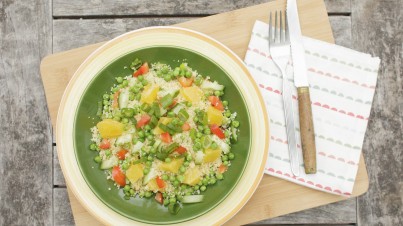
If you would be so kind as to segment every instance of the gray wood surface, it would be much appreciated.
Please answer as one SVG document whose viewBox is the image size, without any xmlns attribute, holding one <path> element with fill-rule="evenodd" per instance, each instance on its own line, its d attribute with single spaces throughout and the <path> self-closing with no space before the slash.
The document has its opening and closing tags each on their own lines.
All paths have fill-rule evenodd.
<svg viewBox="0 0 403 226">
<path fill-rule="evenodd" d="M 213 1 L 201 0 L 193 0 L 189 1 L 179 0 L 162 1 L 138 0 L 117 0 L 113 1 L 107 0 L 91 0 L 87 1 L 77 0 L 53 0 L 53 16 L 58 18 L 79 17 L 96 17 L 109 16 L 114 17 L 123 16 L 140 17 L 138 16 L 175 15 L 209 15 L 233 10 L 262 3 L 269 2 L 266 0 L 217 0 Z M 325 0 L 328 12 L 333 13 L 346 13 L 350 12 L 350 0 Z"/>
<path fill-rule="evenodd" d="M 352 3 L 352 39 L 354 48 L 363 51 L 379 56 L 382 60 L 378 78 L 378 82 L 372 108 L 371 115 L 364 145 L 364 154 L 368 169 L 370 184 L 368 192 L 358 199 L 358 219 L 361 225 L 403 225 L 403 117 L 403 11 L 403 2 L 399 0 L 382 1 L 372 0 L 363 1 L 355 0 Z"/>
<path fill-rule="evenodd" d="M 54 188 L 53 191 L 53 217 L 54 225 L 59 226 L 63 226 L 74 225 L 74 220 L 67 192 L 67 188 Z"/>
<path fill-rule="evenodd" d="M 130 30 L 153 25 L 169 25 L 204 16 L 266 2 L 262 0 L 249 1 L 245 0 L 232 1 L 226 0 L 193 0 L 189 1 L 179 0 L 162 1 L 152 0 L 90 0 L 86 1 L 76 0 L 1 0 L 0 5 L 0 72 L 0 125 L 3 132 L 0 138 L 0 174 L 3 181 L 0 185 L 0 225 L 74 225 L 63 176 L 57 158 L 56 147 L 52 147 L 52 133 L 43 90 L 39 75 L 39 62 L 42 57 L 52 52 L 58 52 L 85 45 L 108 40 Z M 368 192 L 357 199 L 353 199 L 254 223 L 253 225 L 300 224 L 365 225 L 402 225 L 403 169 L 401 152 L 403 148 L 403 103 L 402 46 L 403 14 L 401 0 L 390 0 L 381 2 L 374 0 L 325 0 L 336 43 L 348 47 L 377 55 L 383 59 L 368 130 L 365 139 L 364 148 L 371 184 Z"/>
<path fill-rule="evenodd" d="M 39 65 L 42 57 L 52 52 L 52 34 L 50 1 L 46 0 L 40 1 L 23 1 L 1 0 L 0 5 L 0 119 L 0 128 L 1 132 L 0 141 L 1 148 L 0 153 L 0 225 L 52 225 L 52 147 L 50 123 L 48 116 L 44 92 L 39 72 Z"/>
</svg>

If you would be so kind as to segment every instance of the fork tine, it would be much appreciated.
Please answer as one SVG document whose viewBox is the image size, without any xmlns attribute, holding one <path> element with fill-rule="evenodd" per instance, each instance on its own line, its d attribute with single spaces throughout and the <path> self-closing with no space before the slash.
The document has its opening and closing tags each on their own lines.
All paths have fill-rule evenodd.
<svg viewBox="0 0 403 226">
<path fill-rule="evenodd" d="M 274 37 L 274 41 L 276 44 L 279 40 L 278 37 L 279 33 L 277 27 L 278 29 L 278 17 L 277 13 L 278 14 L 276 10 L 275 15 L 275 24 L 273 29 L 274 29 L 275 36 Z"/>
<path fill-rule="evenodd" d="M 289 40 L 289 29 L 288 24 L 287 13 L 285 10 L 285 41 L 288 42 Z"/>
<path fill-rule="evenodd" d="M 282 43 L 284 38 L 284 34 L 283 31 L 284 33 L 283 24 L 282 15 L 282 11 L 280 11 L 279 16 L 279 24 L 280 22 L 279 26 L 279 30 L 280 36 L 279 34 L 280 38 L 279 36 L 279 42 Z"/>
<path fill-rule="evenodd" d="M 269 32 L 268 30 L 269 34 L 268 35 L 269 43 L 272 42 L 272 37 L 273 33 L 272 31 L 273 27 L 272 22 L 272 12 L 270 12 L 269 19 Z"/>
</svg>

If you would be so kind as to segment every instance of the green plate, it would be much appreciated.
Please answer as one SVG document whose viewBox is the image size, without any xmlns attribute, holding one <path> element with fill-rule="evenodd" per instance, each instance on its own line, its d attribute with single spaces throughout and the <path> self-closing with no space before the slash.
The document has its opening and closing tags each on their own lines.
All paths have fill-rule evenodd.
<svg viewBox="0 0 403 226">
<path fill-rule="evenodd" d="M 226 198 L 236 185 L 241 177 L 246 166 L 249 155 L 251 140 L 249 116 L 245 102 L 238 87 L 224 69 L 207 57 L 193 51 L 183 48 L 164 46 L 155 46 L 134 51 L 117 58 L 104 67 L 90 82 L 84 92 L 79 102 L 74 123 L 74 150 L 82 174 L 87 184 L 100 200 L 116 212 L 133 220 L 151 224 L 171 224 L 186 221 L 201 215 L 211 210 Z M 131 75 L 131 69 L 125 69 L 136 57 L 151 63 L 158 62 L 165 63 L 175 67 L 185 60 L 194 69 L 204 76 L 209 76 L 221 84 L 225 85 L 225 93 L 223 99 L 228 101 L 230 110 L 237 113 L 237 118 L 240 122 L 240 132 L 238 142 L 232 146 L 231 151 L 235 153 L 236 157 L 231 163 L 231 167 L 224 175 L 225 179 L 207 187 L 208 189 L 204 192 L 205 198 L 202 203 L 190 204 L 183 204 L 182 210 L 176 215 L 170 214 L 166 207 L 160 205 L 152 198 L 132 198 L 128 201 L 123 198 L 123 191 L 115 187 L 111 180 L 107 180 L 105 174 L 93 160 L 97 153 L 89 150 L 91 135 L 90 129 L 100 120 L 96 117 L 97 107 L 97 102 L 101 100 L 103 94 L 110 91 L 110 87 L 115 83 L 115 77 Z"/>
</svg>

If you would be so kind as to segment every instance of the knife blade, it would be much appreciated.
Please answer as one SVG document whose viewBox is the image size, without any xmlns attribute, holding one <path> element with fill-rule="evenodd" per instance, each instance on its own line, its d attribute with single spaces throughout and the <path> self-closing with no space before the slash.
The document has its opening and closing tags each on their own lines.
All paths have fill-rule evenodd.
<svg viewBox="0 0 403 226">
<path fill-rule="evenodd" d="M 309 84 L 307 76 L 307 69 L 305 59 L 305 49 L 304 49 L 298 13 L 297 2 L 296 0 L 287 0 L 287 16 L 290 40 L 291 44 L 291 55 L 293 63 L 294 73 L 294 83 L 297 88 L 299 113 L 300 129 L 304 166 L 306 174 L 316 174 L 316 149 L 314 131 L 312 116 L 311 104 L 309 90 Z"/>
</svg>

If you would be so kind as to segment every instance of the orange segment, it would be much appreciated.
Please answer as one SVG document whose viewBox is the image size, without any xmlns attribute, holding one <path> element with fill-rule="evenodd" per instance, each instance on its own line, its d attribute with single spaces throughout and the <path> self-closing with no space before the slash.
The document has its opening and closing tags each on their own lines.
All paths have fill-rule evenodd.
<svg viewBox="0 0 403 226">
<path fill-rule="evenodd" d="M 143 103 L 151 104 L 155 101 L 157 97 L 157 93 L 159 92 L 159 86 L 155 85 L 148 85 L 146 86 L 145 86 L 143 91 L 142 92 L 140 102 Z"/>
<path fill-rule="evenodd" d="M 192 168 L 188 169 L 184 175 L 184 179 L 183 183 L 186 184 L 194 186 L 195 185 L 199 183 L 201 179 L 202 173 L 200 171 L 197 167 Z"/>
<path fill-rule="evenodd" d="M 221 154 L 221 150 L 219 149 L 214 149 L 216 150 L 211 149 L 207 149 L 206 148 L 205 153 L 203 160 L 204 163 L 212 162 L 219 158 Z"/>
<path fill-rule="evenodd" d="M 121 123 L 117 121 L 110 119 L 104 119 L 104 120 L 98 123 L 97 126 L 99 132 L 102 138 L 114 138 L 119 136 L 123 133 L 124 127 L 125 126 Z"/>
<path fill-rule="evenodd" d="M 131 165 L 127 171 L 126 172 L 126 176 L 130 182 L 134 184 L 136 182 L 145 175 L 143 174 L 144 166 L 141 164 L 137 164 L 135 165 Z"/>
<path fill-rule="evenodd" d="M 222 112 L 219 110 L 211 106 L 209 106 L 207 112 L 208 120 L 208 124 L 215 124 L 219 126 L 222 125 L 223 117 Z"/>
<path fill-rule="evenodd" d="M 203 91 L 199 88 L 195 86 L 191 87 L 186 87 L 181 89 L 180 92 L 183 97 L 188 101 L 193 103 L 200 102 L 202 99 L 203 95 Z"/>
</svg>

